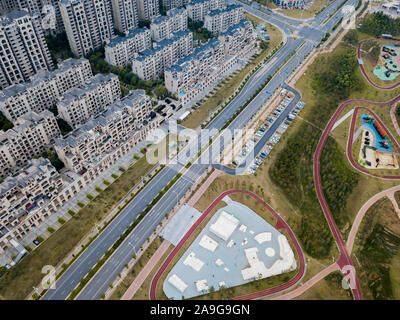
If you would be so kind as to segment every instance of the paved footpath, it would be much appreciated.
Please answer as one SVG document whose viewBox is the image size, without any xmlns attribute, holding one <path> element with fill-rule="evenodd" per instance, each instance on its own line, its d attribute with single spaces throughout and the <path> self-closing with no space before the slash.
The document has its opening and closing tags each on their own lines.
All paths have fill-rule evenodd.
<svg viewBox="0 0 400 320">
<path fill-rule="evenodd" d="M 333 272 L 339 270 L 339 265 L 335 262 L 315 275 L 310 279 L 304 283 L 304 284 L 292 291 L 286 294 L 277 297 L 270 300 L 288 300 L 293 299 L 302 294 L 328 275 Z"/>
<path fill-rule="evenodd" d="M 398 185 L 383 191 L 371 197 L 360 209 L 355 218 L 350 232 L 348 238 L 346 245 L 348 252 L 351 254 L 354 243 L 357 232 L 364 216 L 370 207 L 380 199 L 387 196 L 392 202 L 396 211 L 400 219 L 400 214 L 399 214 L 397 201 L 394 198 L 394 193 L 400 190 L 400 185 Z"/>
<path fill-rule="evenodd" d="M 151 271 L 161 258 L 166 252 L 169 247 L 171 243 L 169 241 L 165 240 L 164 240 L 145 266 L 134 280 L 122 297 L 121 300 L 131 300 L 137 291 L 142 285 L 150 273 Z"/>
</svg>

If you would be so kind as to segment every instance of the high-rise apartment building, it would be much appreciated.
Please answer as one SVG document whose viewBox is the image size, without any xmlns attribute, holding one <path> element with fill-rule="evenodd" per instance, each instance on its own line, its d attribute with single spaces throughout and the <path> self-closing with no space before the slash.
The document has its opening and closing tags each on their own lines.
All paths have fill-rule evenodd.
<svg viewBox="0 0 400 320">
<path fill-rule="evenodd" d="M 61 100 L 57 103 L 57 107 L 60 117 L 64 119 L 73 128 L 85 123 L 88 120 L 95 117 L 99 114 L 104 111 L 112 104 L 120 98 L 121 94 L 119 79 L 117 75 L 111 73 L 106 75 L 102 74 L 98 74 L 90 79 L 80 88 L 73 88 L 65 92 Z"/>
<path fill-rule="evenodd" d="M 121 32 L 127 32 L 132 29 L 138 27 L 138 15 L 137 4 L 136 0 L 112 0 L 112 5 L 114 20 L 115 28 Z"/>
<path fill-rule="evenodd" d="M 217 34 L 221 32 L 226 31 L 229 27 L 238 23 L 243 17 L 243 7 L 240 5 L 233 4 L 229 5 L 222 9 L 213 10 L 208 13 L 205 17 L 204 22 L 204 27 L 214 34 Z"/>
<path fill-rule="evenodd" d="M 105 47 L 105 61 L 114 66 L 126 66 L 131 63 L 135 56 L 134 54 L 141 51 L 152 48 L 151 33 L 149 29 L 145 28 L 136 28 L 131 30 L 130 30 L 128 34 L 124 37 L 117 36 L 110 40 L 110 41 Z"/>
<path fill-rule="evenodd" d="M 16 10 L 0 18 L 0 85 L 2 89 L 6 88 L 12 85 L 28 81 L 30 76 L 40 72 L 53 69 L 53 65 L 49 51 L 46 43 L 41 25 L 39 16 L 32 14 L 25 10 Z"/>
<path fill-rule="evenodd" d="M 14 127 L 5 132 L 0 130 L 0 177 L 4 177 L 13 172 L 25 164 L 34 156 L 40 155 L 43 151 L 47 150 L 54 141 L 61 136 L 61 134 L 54 115 L 49 110 L 45 110 L 39 113 L 31 112 L 26 114 L 17 120 Z"/>
<path fill-rule="evenodd" d="M 231 27 L 225 32 L 220 34 L 218 38 L 213 38 L 206 43 L 195 49 L 193 53 L 181 59 L 175 64 L 165 70 L 165 87 L 172 93 L 177 95 L 184 106 L 198 98 L 204 89 L 208 88 L 217 82 L 227 72 L 232 72 L 232 68 L 236 65 L 238 59 L 252 54 L 254 50 L 256 37 L 251 23 L 247 20 L 243 19 L 237 24 Z"/>
<path fill-rule="evenodd" d="M 160 16 L 153 18 L 150 27 L 152 39 L 155 41 L 160 41 L 167 38 L 171 38 L 176 32 L 186 30 L 188 27 L 188 18 L 187 11 L 183 8 L 178 9 L 172 9 L 168 11 L 166 16 Z"/>
<path fill-rule="evenodd" d="M 175 8 L 179 8 L 187 5 L 189 1 L 190 0 L 161 0 L 162 2 L 162 4 L 165 10 L 169 10 Z"/>
<path fill-rule="evenodd" d="M 59 158 L 65 165 L 65 167 L 77 173 L 81 173 L 94 165 L 101 160 L 118 147 L 125 144 L 133 137 L 137 130 L 145 126 L 145 120 L 149 120 L 149 115 L 152 110 L 152 106 L 150 97 L 146 95 L 144 90 L 135 90 L 121 100 L 113 104 L 110 108 L 94 119 L 90 120 L 84 125 L 80 126 L 65 137 L 56 142 L 55 148 Z"/>
<path fill-rule="evenodd" d="M 221 0 L 190 0 L 186 7 L 188 14 L 188 16 L 191 20 L 196 21 L 204 21 L 205 16 L 207 15 L 209 11 L 215 10 L 224 8 L 223 7 L 223 1 Z"/>
<path fill-rule="evenodd" d="M 45 109 L 48 109 L 55 105 L 59 97 L 70 88 L 82 86 L 92 75 L 92 71 L 88 60 L 83 58 L 79 59 L 72 59 L 70 58 L 59 64 L 58 69 L 50 72 L 48 71 L 37 74 L 32 77 L 30 82 L 21 84 L 17 84 L 0 91 L 0 110 L 10 121 L 14 121 L 23 115 L 31 111 L 39 112 Z"/>
<path fill-rule="evenodd" d="M 151 21 L 153 17 L 155 17 L 159 15 L 160 14 L 159 9 L 159 0 L 137 0 L 138 10 L 138 15 L 140 20 L 144 20 Z"/>
<path fill-rule="evenodd" d="M 113 37 L 114 33 L 114 27 L 112 15 L 112 6 L 110 0 L 60 0 L 60 9 L 66 32 L 70 46 L 72 52 L 79 56 L 85 56 L 92 50 L 101 47 L 105 42 Z"/>
<path fill-rule="evenodd" d="M 180 31 L 174 34 L 174 36 L 169 39 L 165 39 L 159 42 L 154 42 L 154 49 L 140 52 L 132 62 L 132 71 L 139 76 L 142 80 L 151 80 L 161 76 L 166 68 L 174 64 L 181 58 L 191 53 L 193 49 L 193 34 L 187 30 L 185 31 Z"/>
</svg>

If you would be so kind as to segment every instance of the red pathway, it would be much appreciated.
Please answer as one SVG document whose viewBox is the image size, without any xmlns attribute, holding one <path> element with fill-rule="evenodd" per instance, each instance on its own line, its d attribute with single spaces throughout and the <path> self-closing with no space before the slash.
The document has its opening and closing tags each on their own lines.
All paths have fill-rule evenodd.
<svg viewBox="0 0 400 320">
<path fill-rule="evenodd" d="M 150 288 L 150 293 L 149 295 L 151 300 L 156 300 L 156 289 L 158 281 L 176 254 L 199 225 L 215 207 L 225 196 L 234 193 L 245 193 L 252 197 L 259 202 L 263 204 L 268 211 L 273 214 L 277 221 L 275 228 L 278 229 L 284 229 L 287 231 L 292 242 L 295 247 L 299 260 L 300 267 L 298 273 L 286 283 L 258 292 L 249 294 L 234 298 L 243 300 L 248 299 L 257 299 L 286 290 L 295 285 L 301 280 L 305 272 L 305 258 L 301 248 L 293 232 L 287 224 L 273 208 L 266 203 L 259 197 L 250 191 L 234 190 L 228 190 L 223 193 L 207 208 L 174 249 L 168 256 L 159 269 L 152 280 Z"/>
</svg>

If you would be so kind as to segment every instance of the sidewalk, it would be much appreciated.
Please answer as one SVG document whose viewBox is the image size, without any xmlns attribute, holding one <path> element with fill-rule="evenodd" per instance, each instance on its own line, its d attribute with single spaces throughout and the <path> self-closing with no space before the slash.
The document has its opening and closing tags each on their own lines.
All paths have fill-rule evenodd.
<svg viewBox="0 0 400 320">
<path fill-rule="evenodd" d="M 164 240 L 161 244 L 160 246 L 145 266 L 134 280 L 127 290 L 121 298 L 120 300 L 131 300 L 137 291 L 142 285 L 154 267 L 165 253 L 169 247 L 170 246 L 170 242 L 166 240 Z"/>
</svg>

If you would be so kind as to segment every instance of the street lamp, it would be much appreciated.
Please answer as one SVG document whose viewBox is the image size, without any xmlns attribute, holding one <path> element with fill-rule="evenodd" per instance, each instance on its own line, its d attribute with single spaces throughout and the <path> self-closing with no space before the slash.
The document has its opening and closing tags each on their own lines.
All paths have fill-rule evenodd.
<svg viewBox="0 0 400 320">
<path fill-rule="evenodd" d="M 136 250 L 133 244 L 129 241 L 128 244 L 133 248 L 135 256 L 136 256 Z"/>
</svg>

